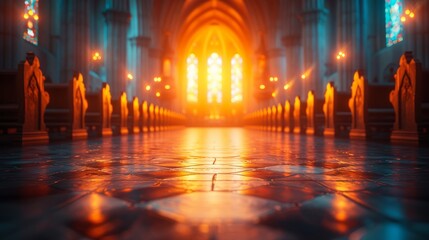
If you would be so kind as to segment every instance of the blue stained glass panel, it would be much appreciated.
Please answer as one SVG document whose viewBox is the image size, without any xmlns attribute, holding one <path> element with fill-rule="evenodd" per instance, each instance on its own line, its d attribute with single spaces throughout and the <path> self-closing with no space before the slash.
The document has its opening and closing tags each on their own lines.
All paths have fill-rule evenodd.
<svg viewBox="0 0 429 240">
<path fill-rule="evenodd" d="M 385 0 L 385 17 L 386 39 L 386 46 L 391 46 L 402 41 L 403 41 L 403 25 L 401 21 L 401 16 L 403 12 L 403 1 L 401 0 Z"/>
</svg>

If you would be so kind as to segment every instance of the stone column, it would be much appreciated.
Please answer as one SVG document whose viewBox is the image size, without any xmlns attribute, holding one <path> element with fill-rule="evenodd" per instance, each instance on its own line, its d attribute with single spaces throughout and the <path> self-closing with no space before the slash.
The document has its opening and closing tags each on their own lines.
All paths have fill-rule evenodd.
<svg viewBox="0 0 429 240">
<path fill-rule="evenodd" d="M 285 99 L 288 98 L 293 100 L 295 96 L 307 97 L 307 92 L 304 91 L 302 87 L 302 82 L 300 77 L 303 71 L 302 68 L 302 21 L 300 21 L 300 15 L 302 11 L 302 5 L 301 0 L 291 0 L 287 1 L 281 1 L 281 8 L 284 9 L 283 20 L 283 29 L 282 43 L 285 50 L 286 65 L 285 80 L 281 88 L 285 95 Z M 284 91 L 284 84 L 288 84 L 289 88 Z"/>
<path fill-rule="evenodd" d="M 325 67 L 327 52 L 326 54 L 327 42 L 327 15 L 328 13 L 325 7 L 325 0 L 303 0 L 303 30 L 302 34 L 303 50 L 303 57 L 304 71 L 309 73 L 302 82 L 302 87 L 306 93 L 310 90 L 314 90 L 318 96 L 323 96 L 324 90 L 324 79 Z"/>
<path fill-rule="evenodd" d="M 19 51 L 20 42 L 25 41 L 22 38 L 24 29 L 23 26 L 24 2 L 13 0 L 4 0 L 0 2 L 0 27 L 0 69 L 16 69 L 19 62 L 24 60 L 25 56 L 24 52 Z"/>
<path fill-rule="evenodd" d="M 339 82 L 336 87 L 340 91 L 349 91 L 353 79 L 354 71 L 364 68 L 364 61 L 365 53 L 363 48 L 364 40 L 363 36 L 367 33 L 367 28 L 363 29 L 362 19 L 363 11 L 363 6 L 360 1 L 338 1 L 338 8 L 337 27 L 338 31 L 337 38 L 337 51 L 344 51 L 346 55 L 345 59 L 337 61 L 338 66 Z M 335 56 L 335 53 L 331 54 Z"/>
<path fill-rule="evenodd" d="M 122 0 L 111 0 L 109 6 L 103 13 L 106 21 L 107 29 L 107 34 L 105 54 L 106 78 L 111 90 L 112 98 L 116 99 L 119 98 L 121 92 L 126 90 L 127 82 L 126 56 L 127 30 L 130 18 L 128 1 Z"/>
<path fill-rule="evenodd" d="M 147 100 L 145 97 L 145 87 L 148 82 L 152 80 L 148 73 L 149 71 L 149 49 L 151 38 L 144 36 L 138 36 L 130 39 L 133 49 L 135 57 L 133 65 L 135 66 L 135 73 L 134 80 L 136 83 L 135 95 L 139 97 L 139 99 L 143 99 Z"/>
<path fill-rule="evenodd" d="M 303 100 L 305 95 L 305 98 L 308 91 L 303 90 L 302 84 L 302 80 L 300 77 L 302 73 L 302 57 L 301 40 L 301 36 L 297 35 L 292 35 L 288 36 L 284 36 L 282 40 L 285 48 L 286 62 L 286 82 L 283 84 L 288 84 L 289 87 L 288 90 L 284 90 L 286 94 L 289 99 L 293 96 L 300 96 Z"/>
<path fill-rule="evenodd" d="M 66 1 L 65 20 L 64 27 L 66 30 L 66 38 L 64 38 L 65 43 L 63 69 L 63 74 L 58 81 L 62 82 L 66 82 L 72 79 L 74 72 L 81 72 L 85 80 L 88 77 L 89 71 L 90 52 L 89 47 L 89 6 L 89 1 L 83 0 L 77 0 L 75 1 Z"/>
<path fill-rule="evenodd" d="M 276 83 L 276 90 L 277 88 L 276 96 L 274 100 L 277 102 L 284 102 L 284 98 L 285 98 L 283 86 L 285 78 L 285 53 L 283 48 L 273 48 L 268 51 L 269 59 L 270 78 L 271 77 L 276 77 L 279 79 Z"/>
<path fill-rule="evenodd" d="M 420 5 L 416 6 L 416 17 L 413 21 L 415 31 L 415 35 L 414 48 L 413 50 L 417 60 L 419 60 L 422 64 L 422 69 L 429 69 L 429 13 L 428 15 L 429 7 L 429 1 L 421 1 Z"/>
</svg>

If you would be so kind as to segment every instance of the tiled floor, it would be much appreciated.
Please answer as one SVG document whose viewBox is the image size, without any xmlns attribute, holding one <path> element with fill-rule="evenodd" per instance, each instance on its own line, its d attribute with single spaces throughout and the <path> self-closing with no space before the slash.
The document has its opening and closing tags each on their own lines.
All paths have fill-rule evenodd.
<svg viewBox="0 0 429 240">
<path fill-rule="evenodd" d="M 0 239 L 78 239 L 82 238 L 161 239 L 359 239 L 429 239 L 429 149 L 376 143 L 273 133 L 234 128 L 190 128 L 175 131 L 72 142 L 20 148 L 0 149 Z"/>
</svg>

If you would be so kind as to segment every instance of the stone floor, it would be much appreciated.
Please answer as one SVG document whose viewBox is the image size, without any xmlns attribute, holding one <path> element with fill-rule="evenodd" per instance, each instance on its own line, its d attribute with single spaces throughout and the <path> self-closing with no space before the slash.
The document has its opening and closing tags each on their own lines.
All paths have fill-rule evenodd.
<svg viewBox="0 0 429 240">
<path fill-rule="evenodd" d="M 115 239 L 318 239 L 429 239 L 429 150 L 421 147 L 393 145 L 360 141 L 353 141 L 264 132 L 238 128 L 189 128 L 174 131 L 18 148 L 0 148 L 0 239 Z"/>
</svg>

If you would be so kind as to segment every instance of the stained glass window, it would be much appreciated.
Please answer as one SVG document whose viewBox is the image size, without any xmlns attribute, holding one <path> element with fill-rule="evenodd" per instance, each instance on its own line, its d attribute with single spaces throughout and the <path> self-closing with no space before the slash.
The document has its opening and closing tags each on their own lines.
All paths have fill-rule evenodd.
<svg viewBox="0 0 429 240">
<path fill-rule="evenodd" d="M 241 102 L 243 97 L 242 96 L 242 88 L 243 68 L 243 61 L 240 55 L 239 54 L 235 54 L 233 58 L 231 60 L 231 101 L 232 103 Z"/>
<path fill-rule="evenodd" d="M 221 103 L 222 101 L 222 60 L 218 53 L 212 53 L 208 59 L 208 84 L 207 99 L 208 103 Z"/>
<path fill-rule="evenodd" d="M 25 11 L 24 15 L 25 23 L 25 30 L 23 34 L 23 38 L 27 41 L 35 45 L 38 45 L 38 29 L 39 13 L 38 4 L 39 0 L 25 0 Z"/>
<path fill-rule="evenodd" d="M 403 10 L 403 1 L 401 0 L 385 0 L 385 16 L 386 38 L 386 44 L 388 47 L 399 42 L 403 41 L 403 26 L 401 21 L 401 17 Z"/>
<path fill-rule="evenodd" d="M 187 61 L 187 83 L 188 81 L 187 88 L 187 101 L 190 102 L 197 102 L 198 100 L 198 60 L 196 56 L 193 53 L 188 56 Z"/>
</svg>

